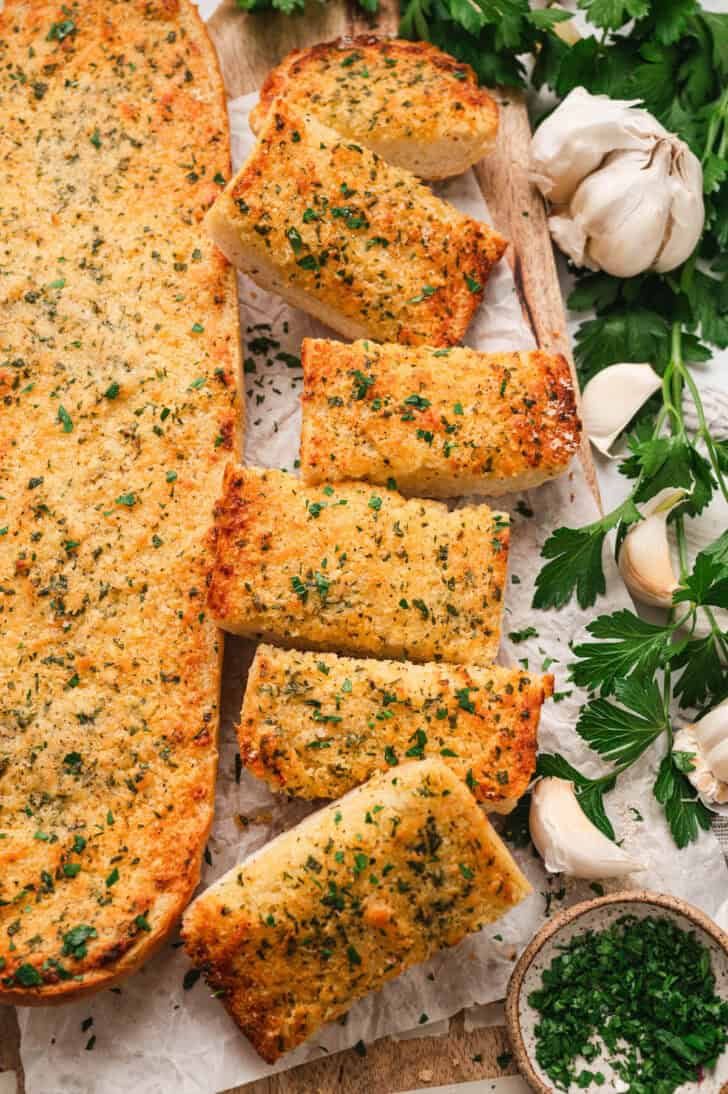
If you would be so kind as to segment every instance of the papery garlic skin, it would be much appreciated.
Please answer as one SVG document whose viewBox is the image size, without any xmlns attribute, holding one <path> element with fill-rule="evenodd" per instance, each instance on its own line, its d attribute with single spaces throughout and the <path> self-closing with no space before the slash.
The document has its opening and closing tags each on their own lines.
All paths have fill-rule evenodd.
<svg viewBox="0 0 728 1094">
<path fill-rule="evenodd" d="M 662 381 L 651 365 L 644 363 L 619 363 L 602 370 L 587 383 L 582 394 L 581 407 L 581 416 L 584 429 L 592 444 L 605 455 L 611 457 L 610 451 L 611 445 L 650 396 L 660 389 Z"/>
<path fill-rule="evenodd" d="M 584 814 L 577 800 L 573 785 L 570 781 L 554 777 L 544 777 L 533 789 L 529 818 L 531 837 L 549 873 L 565 873 L 572 877 L 590 880 L 613 877 L 621 877 L 644 867 L 603 834 Z"/>
<path fill-rule="evenodd" d="M 568 204 L 578 186 L 586 176 L 599 167 L 606 156 L 617 149 L 639 149 L 643 147 L 643 133 L 655 125 L 661 136 L 667 132 L 647 111 L 635 107 L 639 100 L 616 100 L 604 95 L 592 95 L 581 86 L 570 92 L 555 111 L 541 123 L 533 138 L 531 148 L 532 178 L 544 196 L 554 205 Z"/>
<path fill-rule="evenodd" d="M 664 272 L 677 266 L 691 254 L 703 230 L 704 214 L 701 164 L 685 143 L 669 132 L 647 111 L 635 108 L 635 101 L 615 100 L 576 88 L 538 129 L 532 141 L 532 178 L 553 207 L 548 223 L 555 242 L 578 266 L 604 270 L 616 277 L 631 277 L 649 268 Z"/>
<path fill-rule="evenodd" d="M 728 804 L 728 698 L 696 722 L 686 726 L 675 734 L 672 751 L 694 753 L 693 770 L 686 773 L 689 780 L 698 792 L 704 804 L 710 808 Z"/>
<path fill-rule="evenodd" d="M 631 525 L 621 546 L 618 562 L 620 573 L 629 591 L 635 599 L 644 604 L 659 607 L 671 607 L 673 593 L 679 586 L 673 567 L 667 530 L 667 519 L 671 511 L 683 500 L 685 493 L 683 489 L 666 488 L 640 507 L 644 519 Z"/>
</svg>

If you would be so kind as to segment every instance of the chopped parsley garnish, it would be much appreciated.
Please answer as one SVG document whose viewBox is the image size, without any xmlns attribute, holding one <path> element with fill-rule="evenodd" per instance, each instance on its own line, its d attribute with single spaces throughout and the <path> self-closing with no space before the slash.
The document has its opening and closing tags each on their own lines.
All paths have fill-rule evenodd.
<svg viewBox="0 0 728 1094">
<path fill-rule="evenodd" d="M 432 296 L 437 290 L 437 289 L 426 284 L 417 295 L 407 301 L 407 304 L 413 304 L 421 302 Z"/>
<path fill-rule="evenodd" d="M 475 689 L 464 687 L 455 691 L 455 694 L 458 700 L 458 706 L 462 709 L 469 713 L 475 713 L 475 704 L 470 698 L 470 692 Z"/>
<path fill-rule="evenodd" d="M 97 929 L 81 923 L 64 934 L 63 941 L 62 955 L 80 960 L 87 956 L 87 942 L 97 937 Z"/>
<path fill-rule="evenodd" d="M 43 985 L 43 979 L 37 969 L 32 965 L 25 963 L 19 966 L 14 975 L 14 979 L 20 984 L 25 987 L 31 987 Z"/>
<path fill-rule="evenodd" d="M 354 379 L 353 388 L 353 395 L 356 400 L 363 400 L 366 396 L 368 389 L 375 384 L 375 377 L 364 373 L 357 369 L 352 374 Z"/>
<path fill-rule="evenodd" d="M 191 967 L 185 974 L 183 980 L 183 990 L 187 991 L 191 990 L 200 978 L 201 974 L 200 970 Z"/>
<path fill-rule="evenodd" d="M 303 241 L 301 235 L 295 227 L 290 227 L 285 233 L 288 240 L 295 255 L 299 255 L 303 248 Z"/>
<path fill-rule="evenodd" d="M 308 590 L 304 584 L 298 576 L 293 576 L 291 579 L 291 585 L 293 590 L 301 603 L 306 603 L 308 596 Z"/>
<path fill-rule="evenodd" d="M 405 756 L 409 758 L 415 758 L 424 759 L 425 749 L 427 743 L 427 736 L 424 730 L 418 728 L 413 735 L 408 739 L 415 743 L 405 752 Z"/>
<path fill-rule="evenodd" d="M 406 406 L 413 407 L 418 410 L 423 411 L 432 405 L 429 400 L 417 394 L 412 394 L 404 399 L 404 403 Z"/>
</svg>

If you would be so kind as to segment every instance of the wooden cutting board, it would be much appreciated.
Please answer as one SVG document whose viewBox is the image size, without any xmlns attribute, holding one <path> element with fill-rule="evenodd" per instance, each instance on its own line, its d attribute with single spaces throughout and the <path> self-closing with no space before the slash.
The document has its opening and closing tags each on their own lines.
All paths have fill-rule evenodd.
<svg viewBox="0 0 728 1094">
<path fill-rule="evenodd" d="M 528 180 L 530 129 L 524 97 L 512 88 L 494 92 L 502 110 L 497 148 L 475 170 L 496 228 L 511 242 L 507 254 L 525 317 L 540 348 L 563 353 L 573 367 L 560 288 L 542 200 Z M 388 1094 L 420 1087 L 516 1074 L 515 1067 L 498 1058 L 509 1051 L 504 1028 L 492 1027 L 465 1034 L 461 1017 L 454 1019 L 448 1037 L 396 1042 L 384 1039 L 369 1047 L 365 1057 L 351 1050 L 236 1089 L 234 1094 L 377 1094 Z M 238 10 L 234 0 L 223 0 L 208 26 L 219 56 L 228 97 L 232 98 L 258 88 L 270 68 L 293 48 L 356 33 L 395 33 L 398 21 L 396 0 L 382 0 L 382 10 L 373 22 L 346 0 L 310 1 L 305 13 L 290 17 L 268 13 L 249 15 Z M 240 643 L 227 642 L 222 704 L 233 716 L 237 715 L 245 655 Z M 15 1069 L 19 1076 L 19 1094 L 23 1094 L 17 1025 L 13 1009 L 0 1007 L 0 1070 Z M 598 486 L 588 444 L 584 439 L 579 455 L 586 478 L 599 504 Z"/>
</svg>

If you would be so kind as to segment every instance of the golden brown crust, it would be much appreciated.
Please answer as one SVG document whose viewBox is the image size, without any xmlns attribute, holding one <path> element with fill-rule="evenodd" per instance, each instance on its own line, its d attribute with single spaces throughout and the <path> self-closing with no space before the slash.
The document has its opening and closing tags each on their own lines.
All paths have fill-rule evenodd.
<svg viewBox="0 0 728 1094">
<path fill-rule="evenodd" d="M 449 345 L 461 339 L 480 301 L 491 269 L 504 252 L 506 242 L 486 225 L 467 217 L 436 197 L 410 174 L 385 163 L 380 157 L 296 110 L 282 100 L 263 126 L 257 147 L 209 212 L 205 222 L 213 239 L 231 261 L 267 289 L 304 308 L 347 336 L 367 336 L 410 344 Z"/>
<path fill-rule="evenodd" d="M 413 758 L 441 757 L 468 785 L 478 800 L 492 810 L 508 813 L 524 793 L 535 771 L 538 723 L 543 700 L 553 693 L 553 678 L 497 666 L 420 665 L 393 661 L 351 658 L 329 653 L 298 652 L 260 644 L 250 669 L 237 732 L 243 765 L 276 791 L 309 799 L 338 797 L 375 774 Z"/>
<path fill-rule="evenodd" d="M 507 515 L 491 511 L 486 505 L 468 506 L 449 512 L 443 503 L 403 498 L 393 490 L 352 482 L 313 488 L 280 471 L 230 466 L 226 469 L 222 497 L 216 508 L 216 557 L 208 594 L 208 611 L 224 630 L 292 646 L 343 651 L 377 657 L 403 657 L 416 661 L 484 662 L 493 659 L 498 646 L 507 560 L 509 527 Z"/>
<path fill-rule="evenodd" d="M 238 452 L 240 350 L 234 273 L 206 241 L 198 223 L 230 169 L 226 103 L 215 54 L 196 8 L 186 0 L 90 2 L 61 11 L 56 3 L 9 1 L 0 15 L 0 185 L 11 199 L 2 206 L 3 316 L 12 358 L 0 365 L 4 443 L 0 449 L 8 531 L 0 540 L 5 640 L 0 656 L 4 708 L 0 717 L 0 934 L 0 1002 L 30 1005 L 58 1002 L 109 987 L 148 959 L 165 939 L 194 890 L 213 810 L 221 641 L 200 606 L 209 559 L 198 530 L 201 512 L 212 505 L 224 459 Z M 191 162 L 201 145 L 206 149 L 204 173 Z M 132 49 L 137 63 L 122 63 Z"/>
<path fill-rule="evenodd" d="M 462 782 L 441 760 L 424 760 L 378 776 L 271 842 L 197 898 L 184 917 L 183 936 L 188 954 L 205 975 L 210 986 L 263 1059 L 272 1062 L 348 1010 L 357 999 L 507 912 L 530 892 L 530 886 Z"/>
<path fill-rule="evenodd" d="M 475 493 L 491 495 L 532 487 L 565 472 L 578 446 L 581 429 L 570 370 L 564 357 L 539 351 L 484 353 L 461 347 L 436 350 L 426 347 L 409 348 L 363 341 L 348 344 L 318 339 L 304 339 L 301 356 L 304 373 L 301 473 L 305 482 L 360 479 L 382 484 L 393 478 L 403 493 L 442 497 Z"/>
<path fill-rule="evenodd" d="M 367 35 L 316 44 L 308 49 L 291 51 L 269 74 L 261 88 L 260 99 L 251 112 L 250 123 L 255 134 L 261 130 L 276 98 L 283 97 L 299 109 L 314 114 L 322 123 L 380 153 L 389 162 L 427 178 L 442 178 L 464 171 L 486 153 L 496 141 L 499 109 L 486 90 L 479 87 L 474 70 L 429 43 L 383 38 Z"/>
</svg>

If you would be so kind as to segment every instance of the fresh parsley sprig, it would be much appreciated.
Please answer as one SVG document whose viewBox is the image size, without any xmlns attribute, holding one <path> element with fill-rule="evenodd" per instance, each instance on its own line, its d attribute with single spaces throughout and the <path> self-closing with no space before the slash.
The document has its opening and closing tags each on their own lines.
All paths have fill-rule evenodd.
<svg viewBox="0 0 728 1094">
<path fill-rule="evenodd" d="M 677 0 L 669 5 L 637 0 L 578 0 L 592 23 L 603 31 L 571 46 L 549 34 L 537 60 L 533 79 L 564 96 L 576 85 L 616 97 L 641 99 L 668 129 L 682 137 L 701 160 L 704 173 L 705 229 L 694 255 L 680 268 L 665 275 L 648 273 L 624 281 L 601 273 L 580 273 L 568 302 L 572 310 L 595 312 L 576 333 L 575 355 L 582 384 L 614 363 L 649 361 L 662 377 L 662 388 L 633 424 L 627 440 L 629 453 L 619 467 L 632 486 L 623 503 L 585 528 L 558 528 L 543 545 L 544 565 L 536 580 L 535 608 L 560 608 L 575 596 L 582 608 L 591 607 L 605 590 L 603 551 L 608 534 L 614 531 L 617 552 L 631 524 L 640 519 L 639 506 L 667 486 L 684 489 L 684 500 L 669 516 L 677 541 L 680 586 L 667 619 L 662 625 L 649 624 L 627 610 L 597 617 L 587 629 L 592 640 L 575 645 L 571 678 L 593 695 L 580 713 L 576 731 L 609 766 L 607 774 L 594 781 L 572 770 L 570 777 L 586 814 L 609 836 L 612 826 L 603 822 L 603 794 L 659 740 L 667 745 L 653 788 L 678 847 L 683 847 L 710 826 L 710 816 L 686 776 L 692 768 L 692 755 L 673 752 L 672 702 L 683 708 L 709 708 L 728 696 L 728 633 L 719 627 L 714 608 L 728 608 L 728 531 L 700 553 L 690 569 L 686 541 L 686 520 L 701 514 L 718 490 L 728 502 L 728 438 L 712 435 L 691 366 L 711 359 L 707 343 L 724 348 L 728 340 L 728 16 L 703 12 L 694 0 Z M 566 761 L 551 755 L 540 766 L 554 775 Z M 686 407 L 691 402 L 699 427 L 693 432 L 686 426 Z"/>
</svg>

